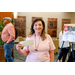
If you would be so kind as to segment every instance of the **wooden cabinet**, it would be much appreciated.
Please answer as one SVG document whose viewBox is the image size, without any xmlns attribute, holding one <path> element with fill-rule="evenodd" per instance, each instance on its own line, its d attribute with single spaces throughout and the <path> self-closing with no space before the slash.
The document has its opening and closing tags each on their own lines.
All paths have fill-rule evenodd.
<svg viewBox="0 0 75 75">
<path fill-rule="evenodd" d="M 0 62 L 6 62 L 5 56 L 4 55 L 4 48 L 0 48 Z M 12 50 L 12 56 L 14 60 L 14 47 Z"/>
<path fill-rule="evenodd" d="M 4 56 L 4 48 L 0 48 L 0 62 L 5 62 L 6 60 Z"/>
</svg>

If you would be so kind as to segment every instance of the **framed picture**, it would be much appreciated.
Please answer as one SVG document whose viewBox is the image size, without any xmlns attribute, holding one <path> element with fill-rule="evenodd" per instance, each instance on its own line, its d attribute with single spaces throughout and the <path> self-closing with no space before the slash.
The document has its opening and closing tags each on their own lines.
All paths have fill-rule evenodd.
<svg viewBox="0 0 75 75">
<path fill-rule="evenodd" d="M 18 36 L 26 37 L 26 16 L 18 16 L 18 18 L 13 21 L 15 21 L 15 25 L 14 25 L 18 32 Z"/>
<path fill-rule="evenodd" d="M 48 23 L 47 30 L 48 34 L 52 37 L 57 37 L 57 18 L 48 18 Z"/>
<path fill-rule="evenodd" d="M 62 28 L 61 28 L 63 31 L 64 24 L 70 24 L 71 20 L 69 19 L 62 19 Z"/>
<path fill-rule="evenodd" d="M 37 19 L 44 19 L 41 17 L 32 17 L 32 24 L 34 20 Z"/>
</svg>

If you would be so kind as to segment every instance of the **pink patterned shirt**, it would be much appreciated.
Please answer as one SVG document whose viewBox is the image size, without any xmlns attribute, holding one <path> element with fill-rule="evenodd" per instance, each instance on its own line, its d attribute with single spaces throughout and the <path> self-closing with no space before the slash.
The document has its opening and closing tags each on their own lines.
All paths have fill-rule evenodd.
<svg viewBox="0 0 75 75">
<path fill-rule="evenodd" d="M 3 41 L 4 42 L 8 42 L 8 43 L 14 40 L 15 38 L 15 30 L 13 25 L 11 24 L 13 23 L 8 23 L 10 24 L 7 24 L 4 28 L 2 32 L 1 37 Z"/>
<path fill-rule="evenodd" d="M 33 40 L 34 41 L 34 45 L 33 46 L 29 46 L 29 50 L 30 52 L 28 56 L 27 54 L 26 62 L 50 62 L 50 57 L 49 50 L 54 50 L 55 48 L 55 47 L 51 38 L 50 35 L 46 34 L 46 38 L 47 37 L 43 42 L 42 39 L 41 40 L 40 36 L 36 36 L 36 46 L 38 46 L 38 51 L 35 51 L 35 38 L 34 33 L 31 37 L 27 37 L 26 40 Z M 27 50 L 27 47 L 22 48 L 26 50 Z M 39 43 L 39 47 L 38 45 Z"/>
</svg>

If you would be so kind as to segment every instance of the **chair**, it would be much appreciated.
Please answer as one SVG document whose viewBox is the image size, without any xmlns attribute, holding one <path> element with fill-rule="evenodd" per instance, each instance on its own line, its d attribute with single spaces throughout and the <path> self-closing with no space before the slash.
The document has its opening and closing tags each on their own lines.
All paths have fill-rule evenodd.
<svg viewBox="0 0 75 75">
<path fill-rule="evenodd" d="M 54 53 L 58 53 L 59 43 L 59 39 L 53 39 L 54 44 L 56 48 L 54 51 Z"/>
</svg>

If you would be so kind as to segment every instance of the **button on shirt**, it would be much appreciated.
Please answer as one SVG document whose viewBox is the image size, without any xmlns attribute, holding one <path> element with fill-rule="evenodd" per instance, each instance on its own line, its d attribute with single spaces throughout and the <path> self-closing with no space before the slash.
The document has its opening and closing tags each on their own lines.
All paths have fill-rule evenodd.
<svg viewBox="0 0 75 75">
<path fill-rule="evenodd" d="M 15 39 L 15 30 L 13 25 L 11 24 L 13 23 L 8 23 L 10 24 L 7 24 L 4 28 L 2 32 L 1 37 L 3 41 L 4 42 L 8 42 L 9 43 Z"/>
</svg>

